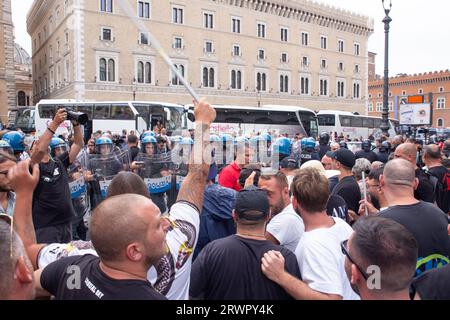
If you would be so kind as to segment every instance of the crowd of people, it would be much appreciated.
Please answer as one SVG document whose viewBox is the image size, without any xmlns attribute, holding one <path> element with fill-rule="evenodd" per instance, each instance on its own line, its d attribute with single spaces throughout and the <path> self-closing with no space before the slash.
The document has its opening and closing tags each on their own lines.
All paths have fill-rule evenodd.
<svg viewBox="0 0 450 320">
<path fill-rule="evenodd" d="M 289 300 L 450 299 L 450 140 L 427 145 L 401 136 L 362 140 L 360 150 L 349 150 L 346 141 L 335 134 L 323 133 L 317 138 L 276 136 L 268 132 L 249 137 L 210 133 L 210 127 L 215 118 L 215 111 L 204 99 L 195 106 L 195 129 L 180 136 L 169 135 L 161 123 L 139 136 L 134 132 L 118 134 L 95 132 L 85 146 L 81 126 L 73 120 L 73 134 L 69 137 L 55 137 L 56 129 L 68 118 L 65 109 L 59 109 L 44 134 L 27 147 L 20 132 L 2 132 L 0 151 L 0 299 L 54 298 L 64 300 L 130 299 L 135 300 Z M 73 282 L 74 273 L 80 278 Z"/>
</svg>

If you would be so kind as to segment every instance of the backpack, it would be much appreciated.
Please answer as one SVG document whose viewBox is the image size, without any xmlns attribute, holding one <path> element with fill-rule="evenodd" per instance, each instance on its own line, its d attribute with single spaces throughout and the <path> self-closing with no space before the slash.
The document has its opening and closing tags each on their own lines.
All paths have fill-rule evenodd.
<svg viewBox="0 0 450 320">
<path fill-rule="evenodd" d="M 446 214 L 450 214 L 450 170 L 447 170 L 443 177 L 443 178 L 440 182 L 435 176 L 431 175 L 430 176 L 435 179 L 432 179 L 432 180 L 434 187 L 436 199 L 436 203 L 440 209 L 446 213 Z"/>
</svg>

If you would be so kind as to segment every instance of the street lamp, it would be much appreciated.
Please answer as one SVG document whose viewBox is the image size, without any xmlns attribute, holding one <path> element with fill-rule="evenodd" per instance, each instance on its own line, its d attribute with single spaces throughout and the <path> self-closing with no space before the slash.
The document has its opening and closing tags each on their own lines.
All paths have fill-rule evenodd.
<svg viewBox="0 0 450 320">
<path fill-rule="evenodd" d="M 383 134 L 388 135 L 389 127 L 389 112 L 388 103 L 389 81 L 389 37 L 390 23 L 392 20 L 389 14 L 391 10 L 392 6 L 392 0 L 389 0 L 389 6 L 385 6 L 385 0 L 382 0 L 383 7 L 386 15 L 382 21 L 384 23 L 385 37 L 385 62 L 384 79 L 383 102 L 382 123 L 380 129 L 382 130 Z"/>
<path fill-rule="evenodd" d="M 137 89 L 136 80 L 134 77 L 132 82 L 133 88 L 133 101 L 137 100 L 136 99 L 136 91 Z"/>
<path fill-rule="evenodd" d="M 261 92 L 258 88 L 257 91 L 257 99 L 258 107 L 262 106 L 261 105 Z"/>
</svg>

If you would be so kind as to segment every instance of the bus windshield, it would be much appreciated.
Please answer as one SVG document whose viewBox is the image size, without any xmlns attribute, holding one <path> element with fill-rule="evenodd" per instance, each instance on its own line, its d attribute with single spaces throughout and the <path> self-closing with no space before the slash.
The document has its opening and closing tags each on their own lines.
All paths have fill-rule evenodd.
<svg viewBox="0 0 450 320">
<path fill-rule="evenodd" d="M 308 136 L 316 138 L 319 134 L 318 131 L 318 121 L 315 115 L 311 112 L 299 111 L 299 116 L 304 129 L 306 132 Z"/>
<path fill-rule="evenodd" d="M 154 126 L 158 124 L 158 122 L 163 126 L 170 132 L 177 130 L 183 129 L 187 129 L 186 125 L 186 121 L 183 121 L 183 117 L 185 116 L 185 112 L 183 107 L 178 107 L 169 105 L 157 104 L 137 103 L 133 103 L 133 105 L 136 109 L 139 114 L 139 116 L 143 118 L 147 125 L 148 129 L 152 130 Z"/>
</svg>

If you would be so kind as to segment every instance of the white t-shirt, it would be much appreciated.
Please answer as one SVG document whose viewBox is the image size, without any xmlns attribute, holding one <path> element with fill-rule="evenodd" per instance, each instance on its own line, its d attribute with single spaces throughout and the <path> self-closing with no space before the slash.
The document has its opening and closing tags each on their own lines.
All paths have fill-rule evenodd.
<svg viewBox="0 0 450 320">
<path fill-rule="evenodd" d="M 169 251 L 165 257 L 161 258 L 158 265 L 149 269 L 147 276 L 148 279 L 160 293 L 164 294 L 169 300 L 188 300 L 191 268 L 192 264 L 192 253 L 197 243 L 200 221 L 199 212 L 192 206 L 184 202 L 180 202 L 173 205 L 170 211 L 169 218 L 171 224 L 171 228 L 167 234 L 166 240 Z M 52 262 L 60 259 L 66 257 L 89 254 L 98 255 L 93 247 L 91 242 L 81 241 L 76 241 L 65 244 L 60 244 L 54 243 L 48 245 L 41 250 L 38 257 L 38 264 L 39 268 L 43 268 Z"/>
<path fill-rule="evenodd" d="M 280 245 L 288 249 L 293 253 L 297 247 L 299 241 L 303 234 L 305 229 L 304 224 L 302 219 L 294 210 L 292 204 L 290 204 L 278 214 L 271 219 L 266 228 L 266 231 L 270 233 L 273 237 L 277 239 Z"/>
<path fill-rule="evenodd" d="M 313 290 L 328 294 L 334 294 L 342 296 L 344 300 L 359 300 L 359 297 L 352 289 L 344 268 L 345 257 L 340 246 L 342 241 L 349 239 L 353 231 L 351 227 L 346 222 L 339 218 L 333 217 L 335 224 L 329 228 L 323 228 L 305 232 L 298 244 L 295 252 L 301 273 L 303 281 L 309 285 Z"/>
</svg>

